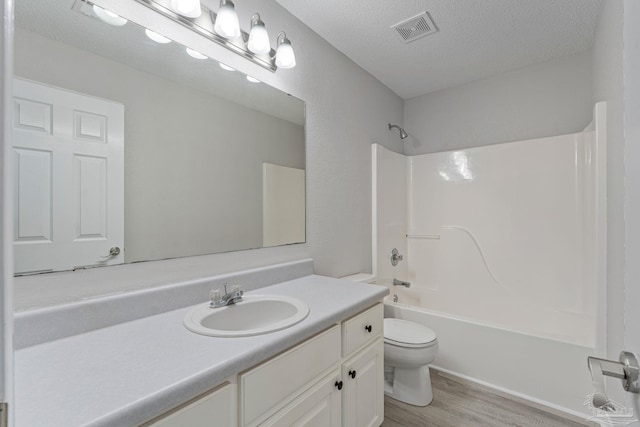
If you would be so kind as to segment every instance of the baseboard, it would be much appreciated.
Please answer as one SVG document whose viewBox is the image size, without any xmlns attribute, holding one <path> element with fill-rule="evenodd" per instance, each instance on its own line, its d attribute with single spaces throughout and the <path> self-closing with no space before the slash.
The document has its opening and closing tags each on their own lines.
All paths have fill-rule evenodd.
<svg viewBox="0 0 640 427">
<path fill-rule="evenodd" d="M 514 401 L 523 403 L 530 406 L 547 412 L 571 421 L 582 423 L 590 423 L 595 426 L 599 425 L 588 419 L 588 415 L 583 414 L 561 406 L 521 393 L 490 383 L 434 365 L 430 365 L 430 368 L 448 376 L 454 377 L 461 382 L 467 382 L 477 384 L 492 389 L 497 395 Z"/>
</svg>

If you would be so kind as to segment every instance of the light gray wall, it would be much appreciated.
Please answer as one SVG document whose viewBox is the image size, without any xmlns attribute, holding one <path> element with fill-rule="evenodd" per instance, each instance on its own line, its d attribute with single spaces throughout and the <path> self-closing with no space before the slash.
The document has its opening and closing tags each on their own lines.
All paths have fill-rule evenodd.
<svg viewBox="0 0 640 427">
<path fill-rule="evenodd" d="M 593 101 L 607 101 L 607 294 L 607 323 L 606 327 L 607 341 L 607 356 L 616 359 L 623 348 L 624 314 L 624 258 L 625 254 L 624 185 L 624 147 L 623 116 L 623 19 L 624 8 L 622 0 L 608 0 L 603 2 L 593 46 Z M 624 397 L 618 382 L 610 381 L 608 390 L 614 400 L 623 402 Z"/>
<path fill-rule="evenodd" d="M 34 33 L 17 29 L 15 33 L 15 75 L 22 77 L 122 103 L 125 107 L 125 261 L 132 262 L 262 247 L 262 162 L 304 169 L 304 127 L 292 123 L 129 67 L 82 50 L 50 40 Z"/>
<path fill-rule="evenodd" d="M 405 153 L 411 155 L 465 148 L 578 132 L 584 129 L 592 120 L 592 87 L 591 56 L 589 51 L 512 71 L 500 75 L 406 100 L 404 111 L 404 128 L 411 136 L 405 140 Z"/>
</svg>

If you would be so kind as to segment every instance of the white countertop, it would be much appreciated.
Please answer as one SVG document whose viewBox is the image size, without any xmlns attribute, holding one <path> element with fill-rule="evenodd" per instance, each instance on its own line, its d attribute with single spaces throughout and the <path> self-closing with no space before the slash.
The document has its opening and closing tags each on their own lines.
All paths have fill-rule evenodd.
<svg viewBox="0 0 640 427">
<path fill-rule="evenodd" d="M 258 336 L 241 338 L 218 338 L 202 336 L 188 331 L 183 325 L 183 318 L 191 306 L 18 350 L 15 354 L 15 427 L 76 426 L 134 426 L 149 420 L 206 391 L 241 371 L 257 364 L 370 306 L 384 297 L 389 291 L 384 287 L 313 275 L 255 290 L 246 294 L 267 294 L 292 296 L 305 301 L 310 307 L 309 317 L 288 329 Z"/>
</svg>

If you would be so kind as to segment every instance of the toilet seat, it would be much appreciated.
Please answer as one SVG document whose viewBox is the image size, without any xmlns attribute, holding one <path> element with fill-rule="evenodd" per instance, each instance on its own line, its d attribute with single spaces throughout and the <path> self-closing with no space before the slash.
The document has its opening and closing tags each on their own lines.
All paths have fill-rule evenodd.
<svg viewBox="0 0 640 427">
<path fill-rule="evenodd" d="M 437 337 L 434 331 L 427 327 L 417 323 L 400 319 L 388 318 L 384 318 L 384 342 L 391 345 L 409 348 L 422 348 L 432 346 L 436 344 Z"/>
</svg>

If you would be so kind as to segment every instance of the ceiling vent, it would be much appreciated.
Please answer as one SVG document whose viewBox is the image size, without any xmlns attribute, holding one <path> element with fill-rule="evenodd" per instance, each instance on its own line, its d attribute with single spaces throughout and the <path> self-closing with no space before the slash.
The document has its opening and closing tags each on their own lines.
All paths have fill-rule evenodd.
<svg viewBox="0 0 640 427">
<path fill-rule="evenodd" d="M 414 41 L 418 39 L 432 34 L 438 31 L 438 29 L 433 21 L 427 12 L 415 16 L 390 27 L 396 30 L 402 40 L 406 43 Z"/>
</svg>

